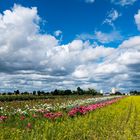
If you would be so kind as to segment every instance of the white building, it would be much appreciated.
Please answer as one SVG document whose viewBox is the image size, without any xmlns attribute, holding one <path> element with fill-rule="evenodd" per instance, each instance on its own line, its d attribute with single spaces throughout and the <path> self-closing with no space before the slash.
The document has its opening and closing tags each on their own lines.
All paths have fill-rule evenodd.
<svg viewBox="0 0 140 140">
<path fill-rule="evenodd" d="M 103 90 L 100 90 L 100 94 L 103 94 Z"/>
<path fill-rule="evenodd" d="M 117 90 L 115 90 L 117 89 L 113 87 L 111 90 L 111 93 L 114 94 L 115 94 Z"/>
</svg>

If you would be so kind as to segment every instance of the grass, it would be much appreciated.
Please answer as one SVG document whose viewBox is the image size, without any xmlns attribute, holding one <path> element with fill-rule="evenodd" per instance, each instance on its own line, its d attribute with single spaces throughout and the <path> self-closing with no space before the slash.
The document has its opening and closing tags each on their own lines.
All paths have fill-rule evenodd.
<svg viewBox="0 0 140 140">
<path fill-rule="evenodd" d="M 135 140 L 140 139 L 140 97 L 138 96 L 131 96 L 126 98 L 125 98 L 116 103 L 112 105 L 110 105 L 101 109 L 98 109 L 84 116 L 78 116 L 74 118 L 68 118 L 67 116 L 63 118 L 63 120 L 59 119 L 61 120 L 54 121 L 43 119 L 37 119 L 34 124 L 31 128 L 32 129 L 25 127 L 16 127 L 16 124 L 20 124 L 22 122 L 18 121 L 15 123 L 15 127 L 11 127 L 7 124 L 3 125 L 0 124 L 1 125 L 0 134 L 0 139 L 3 140 L 57 140 Z M 28 124 L 28 119 L 27 122 Z"/>
</svg>

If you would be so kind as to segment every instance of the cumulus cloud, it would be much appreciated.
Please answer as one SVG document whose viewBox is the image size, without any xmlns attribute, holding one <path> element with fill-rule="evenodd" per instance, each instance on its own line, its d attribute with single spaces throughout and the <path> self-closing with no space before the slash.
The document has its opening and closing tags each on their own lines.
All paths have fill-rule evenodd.
<svg viewBox="0 0 140 140">
<path fill-rule="evenodd" d="M 103 22 L 103 24 L 107 24 L 113 27 L 116 27 L 114 25 L 114 21 L 118 19 L 121 15 L 117 10 L 113 9 L 107 13 L 107 17 Z"/>
<path fill-rule="evenodd" d="M 140 10 L 138 10 L 138 13 L 134 16 L 136 25 L 137 25 L 138 30 L 140 30 Z"/>
<path fill-rule="evenodd" d="M 125 6 L 129 5 L 133 5 L 137 0 L 111 0 L 111 2 L 117 5 Z"/>
<path fill-rule="evenodd" d="M 95 43 L 91 43 L 88 41 L 84 41 L 80 39 L 76 39 L 67 44 L 60 44 L 58 39 L 54 35 L 48 34 L 40 34 L 40 28 L 39 24 L 41 21 L 41 19 L 37 13 L 37 8 L 27 8 L 19 5 L 15 5 L 11 10 L 7 10 L 0 14 L 0 34 L 2 35 L 0 39 L 0 91 L 9 90 L 13 90 L 17 89 L 24 90 L 52 90 L 55 88 L 68 88 L 73 89 L 79 86 L 84 87 L 82 88 L 94 87 L 98 89 L 109 89 L 113 87 L 124 88 L 133 88 L 131 87 L 139 88 L 137 83 L 140 83 L 138 76 L 140 78 L 139 72 L 140 68 L 139 57 L 140 50 L 139 48 L 140 44 L 139 39 L 140 41 L 140 36 L 132 37 L 125 41 L 117 48 L 113 48 L 109 47 L 101 46 Z M 99 32 L 97 32 L 99 40 L 103 35 Z M 111 39 L 100 39 L 103 43 L 107 40 L 111 42 Z"/>
<path fill-rule="evenodd" d="M 135 50 L 140 50 L 140 36 L 134 36 L 132 37 L 131 37 L 127 40 L 123 41 L 123 43 L 119 46 L 121 49 L 126 48 L 134 50 L 137 49 Z"/>
<path fill-rule="evenodd" d="M 139 63 L 140 55 L 140 47 L 139 36 L 135 36 L 137 37 L 131 37 L 131 38 L 127 40 L 122 42 L 122 44 L 114 51 L 116 52 L 109 56 L 108 56 L 104 62 L 98 65 L 97 70 L 96 68 L 94 72 L 97 73 L 94 75 L 97 75 L 102 78 L 108 76 L 109 81 L 106 80 L 107 84 L 113 86 L 113 85 L 120 88 L 122 87 L 126 89 L 135 89 L 135 88 L 139 89 L 139 85 L 140 81 L 137 77 L 136 79 L 137 75 L 139 78 L 140 74 L 138 72 L 140 69 L 140 61 Z M 109 83 L 110 81 L 111 83 L 111 84 Z"/>
<path fill-rule="evenodd" d="M 118 89 L 123 91 L 128 90 L 140 89 L 139 87 L 140 79 L 139 81 L 140 76 L 139 72 L 140 68 L 140 61 L 139 63 L 140 55 L 140 36 L 133 36 L 135 37 L 130 37 L 129 39 L 124 41 L 120 44 L 118 48 L 114 49 L 112 53 L 105 57 L 103 60 L 99 61 L 99 63 L 92 63 L 78 67 L 77 68 L 73 74 L 75 77 L 83 79 L 88 78 L 85 80 L 90 82 L 88 83 L 94 83 L 94 86 L 99 88 L 100 89 L 106 89 L 110 90 L 112 86 L 113 87 L 117 87 Z"/>
<path fill-rule="evenodd" d="M 37 67 L 36 64 L 38 64 L 40 61 L 46 57 L 46 50 L 57 45 L 58 44 L 58 40 L 53 36 L 46 34 L 48 35 L 43 35 L 39 34 L 39 28 L 38 23 L 40 19 L 38 15 L 37 14 L 37 9 L 35 8 L 30 8 L 32 9 L 21 7 L 22 6 L 15 5 L 13 9 L 11 10 L 6 10 L 1 17 L 0 22 L 2 26 L 0 26 L 0 32 L 2 35 L 0 39 L 0 52 L 1 68 L 6 70 L 19 69 L 31 69 Z"/>
</svg>

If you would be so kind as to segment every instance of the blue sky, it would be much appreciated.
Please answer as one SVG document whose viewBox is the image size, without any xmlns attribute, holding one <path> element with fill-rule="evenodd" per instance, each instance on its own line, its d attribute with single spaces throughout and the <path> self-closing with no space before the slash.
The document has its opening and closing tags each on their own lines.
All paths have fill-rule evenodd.
<svg viewBox="0 0 140 140">
<path fill-rule="evenodd" d="M 18 88 L 21 90 L 53 90 L 54 88 L 67 89 L 65 88 L 75 89 L 77 85 L 85 88 L 92 87 L 99 90 L 102 89 L 108 92 L 113 86 L 123 91 L 135 89 L 139 89 L 139 71 L 140 64 L 138 60 L 140 52 L 140 35 L 139 37 L 140 29 L 140 4 L 139 0 L 29 0 L 0 0 L 0 35 L 1 33 L 0 46 L 0 72 L 1 79 L 0 86 L 0 90 L 5 91 L 14 90 Z M 127 82 L 127 86 L 123 84 Z"/>
<path fill-rule="evenodd" d="M 75 36 L 81 34 L 85 33 L 92 34 L 96 31 L 100 30 L 103 32 L 107 33 L 112 32 L 113 28 L 107 24 L 103 24 L 103 22 L 107 17 L 108 13 L 113 9 L 118 11 L 117 12 L 122 15 L 116 19 L 113 23 L 115 25 L 115 29 L 119 31 L 124 38 L 126 38 L 133 35 L 139 34 L 136 27 L 134 20 L 134 15 L 138 10 L 140 6 L 138 1 L 132 4 L 134 5 L 127 5 L 123 6 L 114 4 L 115 3 L 110 2 L 110 0 L 97 0 L 93 3 L 87 2 L 84 0 L 29 0 L 31 1 L 25 0 L 14 0 L 16 1 L 8 0 L 1 0 L 0 5 L 1 9 L 0 10 L 2 12 L 5 10 L 12 8 L 15 3 L 27 7 L 37 7 L 39 16 L 48 23 L 41 27 L 44 32 L 52 33 L 57 30 L 61 30 L 63 33 L 63 38 L 62 43 L 67 43 L 71 41 L 77 37 Z M 116 46 L 116 43 L 113 44 Z"/>
</svg>

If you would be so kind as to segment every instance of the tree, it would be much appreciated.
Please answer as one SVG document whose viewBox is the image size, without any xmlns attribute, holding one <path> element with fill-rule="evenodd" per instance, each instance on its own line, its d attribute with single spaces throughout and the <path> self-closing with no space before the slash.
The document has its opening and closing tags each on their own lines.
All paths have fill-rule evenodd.
<svg viewBox="0 0 140 140">
<path fill-rule="evenodd" d="M 15 96 L 16 95 L 19 95 L 21 93 L 19 92 L 21 91 L 18 90 L 14 91 Z"/>
<path fill-rule="evenodd" d="M 52 94 L 55 95 L 59 95 L 59 91 L 56 89 L 55 89 Z"/>
<path fill-rule="evenodd" d="M 41 91 L 37 91 L 38 96 L 42 95 L 41 94 Z"/>
<path fill-rule="evenodd" d="M 84 91 L 79 87 L 77 88 L 77 92 L 79 95 L 83 95 L 84 93 Z"/>
<path fill-rule="evenodd" d="M 36 95 L 36 91 L 33 91 L 33 95 Z"/>
<path fill-rule="evenodd" d="M 88 93 L 92 95 L 97 95 L 99 93 L 94 89 L 88 88 Z"/>
<path fill-rule="evenodd" d="M 114 95 L 122 95 L 122 93 L 118 91 L 114 93 L 116 94 Z"/>
<path fill-rule="evenodd" d="M 66 90 L 64 91 L 65 95 L 71 95 L 72 93 L 72 91 L 68 89 L 69 90 Z"/>
</svg>

